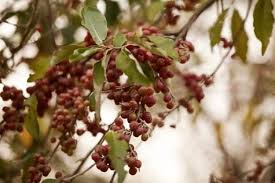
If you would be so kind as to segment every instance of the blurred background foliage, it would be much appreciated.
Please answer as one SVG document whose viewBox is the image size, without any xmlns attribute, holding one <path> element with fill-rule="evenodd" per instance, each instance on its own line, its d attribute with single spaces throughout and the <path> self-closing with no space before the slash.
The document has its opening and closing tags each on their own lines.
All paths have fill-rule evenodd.
<svg viewBox="0 0 275 183">
<path fill-rule="evenodd" d="M 249 48 L 253 48 L 249 51 L 246 65 L 237 58 L 233 56 L 227 60 L 226 64 L 216 76 L 216 84 L 207 90 L 205 101 L 200 106 L 194 102 L 195 110 L 194 114 L 187 116 L 183 110 L 175 111 L 172 115 L 171 120 L 167 122 L 166 132 L 171 125 L 178 127 L 172 130 L 182 133 L 187 132 L 178 129 L 184 127 L 193 133 L 186 136 L 189 142 L 193 143 L 193 137 L 204 138 L 209 139 L 209 135 L 215 145 L 204 144 L 196 149 L 205 149 L 209 146 L 208 152 L 213 152 L 211 169 L 207 170 L 201 163 L 202 169 L 196 164 L 190 166 L 197 171 L 181 182 L 205 182 L 212 173 L 226 183 L 237 182 L 244 182 L 239 178 L 243 172 L 253 167 L 257 159 L 266 162 L 272 162 L 274 158 L 275 132 L 275 73 L 274 32 L 265 56 L 255 55 L 253 47 L 259 51 L 259 43 L 251 35 L 251 18 L 249 18 L 250 24 L 246 28 L 249 39 Z M 86 30 L 81 27 L 81 20 L 79 13 L 83 2 L 79 0 L 6 0 L 0 7 L 0 78 L 8 78 L 2 79 L 2 83 L 7 83 L 10 78 L 21 65 L 28 65 L 30 69 L 39 70 L 46 68 L 52 53 L 61 46 L 74 42 L 81 42 L 86 34 Z M 130 0 L 121 1 L 101 0 L 98 4 L 98 8 L 105 13 L 109 26 L 118 31 L 122 26 L 131 30 L 136 29 L 136 22 L 149 22 L 160 27 L 164 31 L 170 33 L 177 32 L 190 16 L 204 1 L 195 1 L 194 9 L 182 12 L 175 12 L 182 16 L 177 26 L 166 26 L 160 16 L 164 5 L 163 1 L 153 0 Z M 194 44 L 197 52 L 191 56 L 192 62 L 182 69 L 183 71 L 187 67 L 195 72 L 202 73 L 206 72 L 211 73 L 219 61 L 224 52 L 220 43 L 211 51 L 208 35 L 208 30 L 219 14 L 221 8 L 221 4 L 213 6 L 207 13 L 212 20 L 208 22 L 208 15 L 203 15 L 194 26 L 188 38 Z M 0 178 L 5 182 L 12 182 L 13 177 L 18 174 L 18 167 L 23 166 L 20 157 L 25 157 L 32 153 L 34 146 L 32 146 L 33 140 L 26 130 L 21 134 L 5 138 L 1 144 L 4 154 L 12 151 L 11 156 L 0 154 Z M 67 172 L 71 171 L 71 161 L 66 162 L 66 157 L 60 153 L 54 159 L 55 167 L 60 168 Z M 107 178 L 101 175 L 91 175 L 87 174 L 79 179 L 78 182 L 106 182 Z M 268 182 L 275 180 L 274 163 L 264 172 L 259 182 Z M 231 1 L 224 2 L 224 6 L 235 6 L 239 8 L 242 16 L 246 13 L 247 1 L 237 2 L 233 5 Z M 38 120 L 42 131 L 49 123 L 49 116 Z M 172 83 L 176 90 L 176 95 L 181 95 L 183 89 L 176 83 Z M 155 179 L 130 178 L 128 182 L 137 182 L 141 180 L 153 180 Z M 181 146 L 189 143 L 179 138 L 175 143 Z M 229 38 L 229 32 L 223 29 L 223 35 Z M 207 133 L 201 132 L 200 127 L 206 128 Z M 178 113 L 181 113 L 181 119 L 175 120 Z M 156 134 L 152 141 L 156 140 L 160 135 Z M 24 84 L 17 83 L 21 88 L 25 88 Z M 205 127 L 197 123 L 207 123 Z M 46 144 L 45 148 L 49 149 L 53 148 Z M 151 176 L 145 173 L 140 176 Z M 96 1 L 90 0 L 90 3 L 97 3 Z M 185 127 L 187 123 L 191 123 L 189 127 Z M 204 139 L 198 142 L 205 143 Z M 74 157 L 77 162 L 77 153 Z M 193 160 L 197 157 L 188 157 Z M 252 7 L 256 6 L 254 0 Z M 199 176 L 198 180 L 193 176 Z M 16 178 L 13 182 L 19 182 Z M 194 150 L 190 148 L 187 152 Z M 28 73 L 33 72 L 28 69 Z"/>
</svg>

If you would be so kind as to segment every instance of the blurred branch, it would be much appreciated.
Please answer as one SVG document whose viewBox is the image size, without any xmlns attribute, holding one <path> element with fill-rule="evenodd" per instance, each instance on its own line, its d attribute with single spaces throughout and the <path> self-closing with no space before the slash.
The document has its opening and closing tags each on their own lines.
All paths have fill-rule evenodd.
<svg viewBox="0 0 275 183">
<path fill-rule="evenodd" d="M 114 172 L 109 183 L 113 183 L 116 175 L 116 171 L 114 171 Z"/>
<path fill-rule="evenodd" d="M 22 28 L 26 28 L 26 26 L 13 23 L 9 22 L 5 20 L 0 20 L 0 23 L 4 23 L 15 26 L 16 27 Z"/>
<path fill-rule="evenodd" d="M 75 170 L 71 176 L 75 176 L 74 175 L 78 174 L 78 173 L 81 169 L 87 160 L 95 149 L 96 147 L 102 143 L 103 143 L 105 136 L 106 135 L 102 135 L 102 136 L 98 142 L 87 154 L 81 161 L 81 162 Z"/>
<path fill-rule="evenodd" d="M 234 42 L 235 44 L 236 39 L 233 39 L 232 44 L 226 53 L 222 58 L 220 62 L 216 67 L 212 73 L 211 72 L 210 76 L 213 77 L 224 63 L 226 59 L 230 53 L 233 48 Z M 251 9 L 252 5 L 252 0 L 249 0 L 248 3 L 248 7 L 246 13 L 246 15 L 242 23 L 242 27 L 241 25 L 240 28 L 238 32 L 240 32 L 244 27 L 246 21 L 247 21 L 249 13 Z"/>
<path fill-rule="evenodd" d="M 210 7 L 213 3 L 217 1 L 218 0 L 209 0 L 207 1 L 203 4 L 196 10 L 188 21 L 181 29 L 178 33 L 174 34 L 177 35 L 176 40 L 177 41 L 181 39 L 184 39 L 185 41 L 188 32 L 191 27 L 193 24 L 204 11 Z"/>
<path fill-rule="evenodd" d="M 83 175 L 94 167 L 96 164 L 95 163 L 93 164 L 83 171 L 81 172 L 68 177 L 65 177 L 64 180 L 69 181 L 74 179 L 82 175 Z"/>
</svg>

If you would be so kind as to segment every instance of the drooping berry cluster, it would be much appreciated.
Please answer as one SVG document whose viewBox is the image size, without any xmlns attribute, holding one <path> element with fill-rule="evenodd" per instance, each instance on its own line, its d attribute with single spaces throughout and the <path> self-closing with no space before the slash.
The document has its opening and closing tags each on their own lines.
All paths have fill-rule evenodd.
<svg viewBox="0 0 275 183">
<path fill-rule="evenodd" d="M 142 162 L 141 161 L 137 159 L 137 153 L 134 149 L 134 147 L 131 143 L 129 146 L 128 156 L 127 154 L 125 161 L 127 164 L 129 168 L 129 174 L 134 175 L 138 172 L 136 171 L 141 168 L 142 164 Z"/>
<path fill-rule="evenodd" d="M 115 101 L 116 104 L 121 106 L 121 109 L 120 116 L 128 121 L 130 128 L 130 129 L 135 137 L 145 134 L 148 132 L 148 123 L 151 123 L 152 119 L 150 112 L 146 112 L 146 106 L 150 108 L 151 107 L 155 105 L 156 101 L 155 97 L 154 96 L 154 91 L 151 87 L 147 87 L 134 85 L 135 86 L 129 87 L 121 87 L 121 90 L 117 90 L 113 91 L 108 94 L 108 98 Z M 123 122 L 119 117 L 115 121 L 114 125 L 116 125 L 112 128 L 119 130 L 124 129 Z"/>
<path fill-rule="evenodd" d="M 44 177 L 48 176 L 51 171 L 51 167 L 48 164 L 48 162 L 44 156 L 40 154 L 35 154 L 33 158 L 33 160 L 32 167 L 31 165 L 28 169 L 28 178 L 27 182 L 30 183 L 39 183 L 41 180 L 44 175 Z"/>
<path fill-rule="evenodd" d="M 11 100 L 12 102 L 11 106 L 10 107 L 6 106 L 2 108 L 3 112 L 4 112 L 3 116 L 3 120 L 0 124 L 0 135 L 3 135 L 5 131 L 15 131 L 22 132 L 23 128 L 24 116 L 24 97 L 22 91 L 17 89 L 14 87 L 3 86 L 3 90 L 0 94 L 1 98 L 5 101 Z"/>
</svg>

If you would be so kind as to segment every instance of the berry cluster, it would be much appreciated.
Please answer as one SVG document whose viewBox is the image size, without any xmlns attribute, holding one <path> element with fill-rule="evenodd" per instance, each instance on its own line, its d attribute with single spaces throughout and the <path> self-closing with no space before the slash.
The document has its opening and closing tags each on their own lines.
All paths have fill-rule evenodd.
<svg viewBox="0 0 275 183">
<path fill-rule="evenodd" d="M 44 177 L 48 176 L 51 171 L 51 167 L 48 164 L 48 162 L 45 157 L 40 154 L 36 154 L 35 156 L 34 154 L 32 166 L 29 167 L 28 170 L 29 175 L 28 178 L 27 182 L 30 183 L 39 183 L 44 175 Z"/>
<path fill-rule="evenodd" d="M 140 169 L 142 165 L 142 162 L 141 161 L 137 159 L 137 153 L 134 149 L 134 146 L 130 144 L 129 147 L 129 151 L 127 156 L 126 157 L 125 161 L 127 164 L 129 168 L 129 174 L 134 175 L 137 173 L 137 169 Z"/>
<path fill-rule="evenodd" d="M 120 116 L 128 121 L 130 128 L 130 129 L 135 137 L 146 134 L 148 132 L 148 128 L 147 123 L 151 123 L 152 119 L 151 115 L 148 111 L 147 113 L 145 108 L 146 106 L 150 108 L 151 107 L 155 105 L 156 101 L 156 100 L 153 94 L 154 94 L 154 90 L 150 87 L 140 86 L 134 86 L 130 87 L 124 87 L 120 90 L 111 91 L 108 95 L 108 98 L 115 101 L 116 104 L 121 106 L 121 111 Z M 114 121 L 114 125 L 113 127 L 116 131 L 125 129 L 124 128 L 122 119 L 118 118 Z"/>
<path fill-rule="evenodd" d="M 117 52 L 115 51 L 113 51 L 110 56 L 106 70 L 106 77 L 108 82 L 113 82 L 118 83 L 119 77 L 123 74 L 120 70 L 116 68 L 116 60 Z"/>
<path fill-rule="evenodd" d="M 9 107 L 6 106 L 2 109 L 4 113 L 3 116 L 3 120 L 0 124 L 0 135 L 3 135 L 5 131 L 15 131 L 22 132 L 23 128 L 24 116 L 24 97 L 22 91 L 17 89 L 13 87 L 4 86 L 3 90 L 0 94 L 1 98 L 5 101 L 11 100 L 12 102 L 11 106 Z"/>
<path fill-rule="evenodd" d="M 194 48 L 192 44 L 193 43 L 187 42 L 189 41 L 179 40 L 176 44 L 176 48 L 175 48 L 177 51 L 179 55 L 180 60 L 179 58 L 180 63 L 184 64 L 185 63 L 189 60 L 190 56 L 190 52 L 194 52 Z"/>
<path fill-rule="evenodd" d="M 110 168 L 112 170 L 114 170 L 112 166 L 111 167 L 111 162 L 109 158 L 108 159 L 108 154 L 110 149 L 108 145 L 100 145 L 98 146 L 97 146 L 95 150 L 92 154 L 92 158 L 95 162 L 96 163 L 96 167 L 103 172 L 105 172 Z"/>
<path fill-rule="evenodd" d="M 182 78 L 184 81 L 185 85 L 190 91 L 195 99 L 200 102 L 204 97 L 203 87 L 203 83 L 206 86 L 210 86 L 208 85 L 212 84 L 212 78 L 205 75 L 204 74 L 200 76 L 197 75 L 192 73 L 185 73 L 187 74 L 183 74 Z"/>
<path fill-rule="evenodd" d="M 34 86 L 27 88 L 27 92 L 30 94 L 35 94 L 38 100 L 38 104 L 37 111 L 39 116 L 43 116 L 45 110 L 49 107 L 48 104 L 49 101 L 52 97 L 52 93 L 60 94 L 65 92 L 69 89 L 76 87 L 80 88 L 93 90 L 92 79 L 93 79 L 92 74 L 92 66 L 88 64 L 82 63 L 77 63 L 71 64 L 67 61 L 64 61 L 50 68 L 46 74 L 42 79 L 36 81 Z"/>
</svg>

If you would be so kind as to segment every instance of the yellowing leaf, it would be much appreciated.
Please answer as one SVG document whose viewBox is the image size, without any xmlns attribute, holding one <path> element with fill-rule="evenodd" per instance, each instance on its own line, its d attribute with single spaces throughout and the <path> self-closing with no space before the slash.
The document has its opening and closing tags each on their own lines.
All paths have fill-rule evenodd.
<svg viewBox="0 0 275 183">
<path fill-rule="evenodd" d="M 39 127 L 37 117 L 37 100 L 35 96 L 33 95 L 32 95 L 25 101 L 25 105 L 28 106 L 28 111 L 26 115 L 25 116 L 24 121 L 24 125 L 27 130 L 31 135 L 35 141 L 39 141 Z"/>
<path fill-rule="evenodd" d="M 156 21 L 159 16 L 160 16 L 162 11 L 164 7 L 164 2 L 162 1 L 156 1 L 152 2 L 150 6 L 147 8 L 146 12 L 148 20 L 152 22 Z"/>
<path fill-rule="evenodd" d="M 225 18 L 226 18 L 226 16 L 228 9 L 224 10 L 223 10 L 221 14 L 218 17 L 216 21 L 213 26 L 209 29 L 209 33 L 211 45 L 211 47 L 213 47 L 220 42 L 221 34 Z"/>
<path fill-rule="evenodd" d="M 34 71 L 34 74 L 31 74 L 28 79 L 28 82 L 32 82 L 34 81 L 42 78 L 48 70 L 50 66 L 50 60 L 48 56 L 41 56 L 43 55 L 39 56 L 35 59 L 31 61 L 30 66 L 29 64 L 30 68 Z"/>
<path fill-rule="evenodd" d="M 240 57 L 243 62 L 246 63 L 247 59 L 248 43 L 248 38 L 247 34 L 244 29 L 244 23 L 242 18 L 237 10 L 234 10 L 234 11 L 231 24 L 231 29 L 233 38 L 233 42 L 235 49 L 236 55 Z"/>
<path fill-rule="evenodd" d="M 272 0 L 258 0 L 253 13 L 254 21 L 253 23 L 254 27 L 254 31 L 255 33 L 257 38 L 261 41 L 262 45 L 262 54 L 264 54 L 269 43 L 271 35 L 272 35 L 273 26 L 274 22 L 274 18 L 272 13 L 273 7 Z"/>
</svg>

